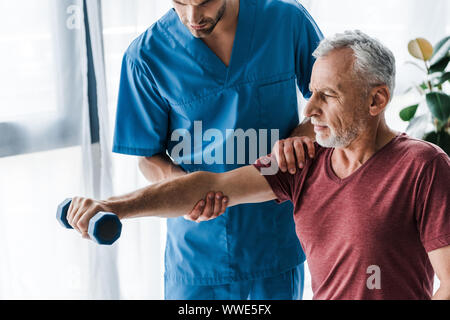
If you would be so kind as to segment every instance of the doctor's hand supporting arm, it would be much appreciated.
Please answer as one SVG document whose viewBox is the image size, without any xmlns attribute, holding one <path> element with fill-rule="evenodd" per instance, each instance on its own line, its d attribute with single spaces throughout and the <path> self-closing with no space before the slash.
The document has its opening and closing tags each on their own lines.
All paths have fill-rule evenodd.
<svg viewBox="0 0 450 320">
<path fill-rule="evenodd" d="M 277 198 L 266 180 L 254 166 L 247 166 L 229 172 L 223 173 L 197 172 L 173 179 L 160 182 L 125 195 L 101 201 L 83 198 L 74 198 L 68 212 L 67 219 L 70 225 L 86 237 L 89 222 L 91 218 L 101 211 L 114 213 L 121 219 L 144 217 L 156 217 L 173 218 L 182 216 L 189 212 L 200 199 L 211 190 L 220 190 L 228 196 L 229 201 L 228 206 L 233 206 L 244 203 L 256 203 L 269 201 Z M 216 217 L 212 216 L 208 220 Z"/>
</svg>

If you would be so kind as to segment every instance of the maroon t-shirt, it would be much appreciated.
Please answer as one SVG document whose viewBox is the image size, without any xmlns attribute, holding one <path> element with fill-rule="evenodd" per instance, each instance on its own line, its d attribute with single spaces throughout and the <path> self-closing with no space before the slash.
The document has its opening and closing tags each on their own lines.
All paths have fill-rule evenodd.
<svg viewBox="0 0 450 320">
<path fill-rule="evenodd" d="M 293 175 L 279 171 L 276 175 L 264 175 L 280 202 L 292 201 L 294 205 L 294 217 L 297 234 L 306 255 L 311 277 L 314 299 L 430 299 L 432 295 L 434 272 L 428 257 L 427 252 L 450 245 L 450 159 L 442 150 L 431 144 L 401 134 L 386 145 L 349 177 L 341 179 L 336 176 L 331 165 L 331 156 L 334 149 L 322 148 L 316 145 L 316 157 L 307 161 L 305 168 Z M 267 166 L 258 161 L 254 166 L 259 170 Z"/>
</svg>

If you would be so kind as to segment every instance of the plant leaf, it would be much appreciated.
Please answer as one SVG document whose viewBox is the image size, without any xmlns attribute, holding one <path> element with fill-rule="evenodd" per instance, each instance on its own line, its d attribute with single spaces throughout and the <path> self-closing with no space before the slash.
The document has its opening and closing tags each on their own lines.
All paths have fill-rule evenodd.
<svg viewBox="0 0 450 320">
<path fill-rule="evenodd" d="M 447 122 L 450 116 L 450 97 L 446 94 L 439 92 L 431 92 L 426 95 L 426 99 L 428 107 L 435 118 L 436 118 L 443 124 Z"/>
<path fill-rule="evenodd" d="M 440 62 L 444 58 L 449 56 L 450 52 L 450 36 L 448 36 L 441 40 L 435 45 L 434 49 L 434 53 L 430 61 L 430 65 L 434 65 Z"/>
<path fill-rule="evenodd" d="M 437 62 L 433 64 L 431 64 L 429 73 L 442 72 L 445 70 L 450 61 L 450 56 L 447 56 Z"/>
<path fill-rule="evenodd" d="M 447 72 L 445 73 L 439 78 L 437 83 L 436 86 L 442 85 L 443 84 L 447 81 L 450 81 L 450 72 Z"/>
<path fill-rule="evenodd" d="M 416 58 L 421 60 L 426 61 L 430 60 L 433 55 L 433 47 L 429 41 L 423 38 L 417 38 L 415 39 L 410 41 L 408 45 L 408 50 L 411 55 Z"/>
<path fill-rule="evenodd" d="M 410 121 L 415 115 L 417 111 L 419 104 L 416 104 L 403 109 L 400 113 L 400 118 L 404 121 Z"/>
<path fill-rule="evenodd" d="M 423 90 L 427 90 L 428 89 L 428 85 L 424 82 L 419 85 L 419 87 Z"/>
</svg>

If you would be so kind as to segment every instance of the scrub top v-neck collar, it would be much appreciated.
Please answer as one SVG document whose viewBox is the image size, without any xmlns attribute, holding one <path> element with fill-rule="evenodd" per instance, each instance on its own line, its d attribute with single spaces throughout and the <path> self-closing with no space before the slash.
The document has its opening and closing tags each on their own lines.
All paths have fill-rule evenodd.
<svg viewBox="0 0 450 320">
<path fill-rule="evenodd" d="M 166 26 L 171 34 L 188 52 L 197 63 L 202 67 L 207 69 L 217 78 L 223 79 L 225 85 L 232 81 L 233 75 L 236 71 L 245 66 L 250 49 L 254 26 L 255 11 L 256 5 L 255 0 L 240 0 L 240 4 L 238 22 L 231 57 L 228 68 L 225 64 L 201 39 L 195 38 L 190 32 L 186 26 L 182 23 L 174 9 L 172 9 L 170 23 Z"/>
</svg>

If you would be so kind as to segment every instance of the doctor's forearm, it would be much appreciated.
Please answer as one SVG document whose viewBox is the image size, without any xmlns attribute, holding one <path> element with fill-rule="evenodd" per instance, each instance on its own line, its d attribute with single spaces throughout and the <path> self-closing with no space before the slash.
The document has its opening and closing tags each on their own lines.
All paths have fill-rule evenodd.
<svg viewBox="0 0 450 320">
<path fill-rule="evenodd" d="M 141 172 L 147 180 L 151 183 L 155 183 L 160 182 L 164 180 L 173 179 L 187 174 L 180 166 L 175 165 L 169 157 L 165 154 L 158 154 L 152 157 L 143 157 L 139 159 L 139 168 Z"/>
<path fill-rule="evenodd" d="M 314 140 L 315 140 L 315 135 L 314 128 L 311 122 L 310 118 L 305 118 L 305 119 L 298 127 L 293 130 L 290 136 L 291 137 L 297 137 L 306 136 Z"/>
</svg>

